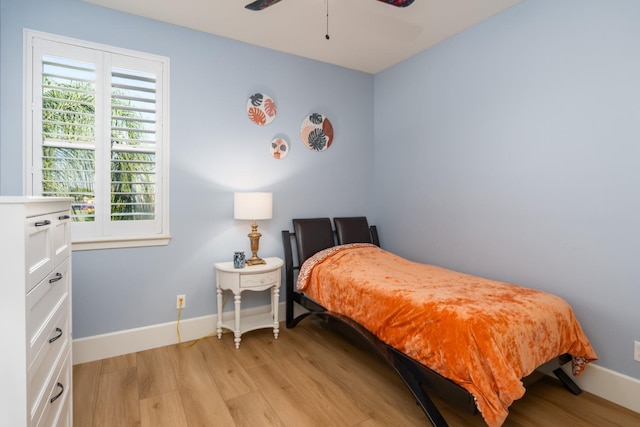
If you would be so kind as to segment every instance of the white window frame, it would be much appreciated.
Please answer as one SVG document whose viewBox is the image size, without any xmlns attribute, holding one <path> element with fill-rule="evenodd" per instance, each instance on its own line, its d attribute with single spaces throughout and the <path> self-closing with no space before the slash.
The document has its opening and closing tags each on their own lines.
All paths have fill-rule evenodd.
<svg viewBox="0 0 640 427">
<path fill-rule="evenodd" d="M 95 50 L 96 58 L 107 58 L 104 62 L 97 60 L 103 67 L 96 70 L 96 104 L 101 103 L 103 108 L 110 109 L 110 73 L 102 70 L 110 70 L 110 58 L 113 57 L 131 64 L 148 64 L 157 71 L 157 81 L 156 92 L 157 99 L 156 114 L 158 125 L 156 137 L 156 226 L 152 228 L 135 226 L 135 221 L 121 221 L 117 224 L 110 220 L 110 215 L 103 215 L 104 220 L 85 223 L 77 222 L 72 223 L 72 236 L 73 250 L 85 250 L 130 247 L 167 245 L 171 237 L 169 230 L 169 58 L 70 38 L 36 31 L 24 29 L 24 139 L 23 143 L 25 160 L 24 179 L 25 195 L 41 196 L 42 130 L 36 128 L 41 121 L 38 117 L 42 117 L 42 105 L 33 101 L 36 95 L 40 100 L 41 86 L 41 71 L 33 67 L 40 67 L 42 58 L 37 58 L 39 46 L 46 45 L 48 49 L 72 52 L 75 48 Z M 110 182 L 109 156 L 96 157 L 96 188 L 105 188 L 105 182 Z M 110 122 L 104 126 L 97 125 L 95 151 L 106 150 L 110 152 Z M 111 209 L 102 205 L 101 209 Z M 101 107 L 96 105 L 96 112 Z"/>
</svg>

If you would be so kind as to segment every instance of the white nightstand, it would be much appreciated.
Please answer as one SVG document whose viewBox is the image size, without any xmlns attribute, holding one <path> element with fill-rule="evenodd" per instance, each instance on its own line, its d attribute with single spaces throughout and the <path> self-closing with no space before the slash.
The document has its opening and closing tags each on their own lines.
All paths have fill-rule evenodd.
<svg viewBox="0 0 640 427">
<path fill-rule="evenodd" d="M 217 333 L 218 338 L 222 338 L 222 329 L 226 328 L 234 332 L 235 348 L 239 349 L 242 333 L 256 329 L 273 327 L 274 337 L 278 339 L 279 329 L 278 314 L 279 292 L 283 262 L 279 257 L 265 258 L 266 264 L 250 266 L 240 269 L 235 269 L 232 262 L 215 263 L 216 272 L 217 306 L 218 310 Z M 241 292 L 246 291 L 262 291 L 271 289 L 271 312 L 242 318 L 240 314 L 241 300 Z M 235 323 L 222 321 L 223 298 L 223 290 L 230 290 L 234 293 L 235 313 Z"/>
</svg>

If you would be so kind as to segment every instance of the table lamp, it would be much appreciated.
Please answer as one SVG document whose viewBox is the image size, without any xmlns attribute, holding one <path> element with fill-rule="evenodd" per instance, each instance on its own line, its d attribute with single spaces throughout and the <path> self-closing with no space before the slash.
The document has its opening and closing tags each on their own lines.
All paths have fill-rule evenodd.
<svg viewBox="0 0 640 427">
<path fill-rule="evenodd" d="M 261 234 L 257 231 L 258 227 L 256 220 L 272 219 L 272 193 L 264 192 L 238 192 L 234 194 L 234 219 L 243 220 L 252 220 L 251 231 L 248 235 L 251 247 L 252 257 L 246 260 L 246 264 L 250 266 L 260 264 L 265 264 L 266 262 L 258 257 L 259 241 Z"/>
</svg>

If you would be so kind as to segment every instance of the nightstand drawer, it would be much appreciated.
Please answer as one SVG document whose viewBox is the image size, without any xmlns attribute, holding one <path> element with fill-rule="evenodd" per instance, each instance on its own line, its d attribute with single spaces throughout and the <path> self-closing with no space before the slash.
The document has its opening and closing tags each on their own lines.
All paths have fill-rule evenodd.
<svg viewBox="0 0 640 427">
<path fill-rule="evenodd" d="M 268 286 L 272 286 L 278 283 L 280 276 L 280 270 L 270 272 L 245 275 L 240 275 L 240 288 L 248 288 Z"/>
</svg>

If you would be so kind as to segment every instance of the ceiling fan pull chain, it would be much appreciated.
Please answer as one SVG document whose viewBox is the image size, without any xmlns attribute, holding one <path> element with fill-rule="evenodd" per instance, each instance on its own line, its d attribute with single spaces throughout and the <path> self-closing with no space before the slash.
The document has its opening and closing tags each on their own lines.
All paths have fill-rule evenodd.
<svg viewBox="0 0 640 427">
<path fill-rule="evenodd" d="M 328 4 L 329 0 L 326 0 L 326 33 L 325 37 L 328 41 L 330 39 L 329 32 L 329 6 Z"/>
</svg>

